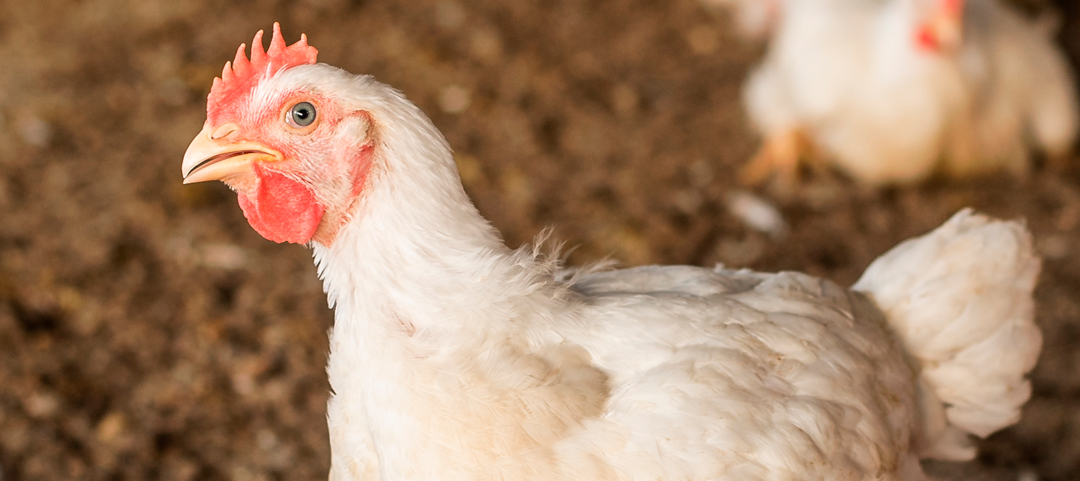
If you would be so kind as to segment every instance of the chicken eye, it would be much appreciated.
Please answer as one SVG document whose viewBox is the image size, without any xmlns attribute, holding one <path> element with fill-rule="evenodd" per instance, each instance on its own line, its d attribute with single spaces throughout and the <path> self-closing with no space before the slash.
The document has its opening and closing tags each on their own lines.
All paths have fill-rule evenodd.
<svg viewBox="0 0 1080 481">
<path fill-rule="evenodd" d="M 300 128 L 308 126 L 312 124 L 316 117 L 316 109 L 310 102 L 301 102 L 291 107 L 286 116 L 286 122 L 295 127 Z"/>
</svg>

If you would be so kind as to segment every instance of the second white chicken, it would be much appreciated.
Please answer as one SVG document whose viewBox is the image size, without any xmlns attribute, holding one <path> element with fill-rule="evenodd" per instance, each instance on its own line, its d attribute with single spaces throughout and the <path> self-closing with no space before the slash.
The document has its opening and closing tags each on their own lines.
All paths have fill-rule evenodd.
<svg viewBox="0 0 1080 481">
<path fill-rule="evenodd" d="M 1048 21 L 1030 21 L 995 0 L 842 0 L 801 0 L 783 2 L 783 12 L 764 60 L 751 74 L 743 95 L 750 119 L 765 139 L 763 147 L 742 173 L 744 182 L 755 184 L 776 173 L 787 179 L 794 177 L 799 159 L 813 154 L 834 164 L 856 180 L 868 184 L 908 183 L 922 180 L 939 170 L 951 175 L 967 175 L 1003 169 L 1019 174 L 1027 171 L 1032 148 L 1055 157 L 1068 153 L 1076 137 L 1078 118 L 1073 76 L 1051 38 L 1053 29 Z"/>
</svg>

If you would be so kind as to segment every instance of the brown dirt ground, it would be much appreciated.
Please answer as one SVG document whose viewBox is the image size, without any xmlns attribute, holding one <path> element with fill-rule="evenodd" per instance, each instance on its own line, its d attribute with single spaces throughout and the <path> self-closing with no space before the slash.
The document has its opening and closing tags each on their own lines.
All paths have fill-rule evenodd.
<svg viewBox="0 0 1080 481">
<path fill-rule="evenodd" d="M 550 224 L 557 237 L 578 246 L 571 263 L 609 255 L 627 265 L 653 263 L 730 264 L 768 270 L 798 269 L 849 284 L 875 256 L 904 238 L 926 231 L 965 205 L 999 216 L 1026 218 L 1047 260 L 1038 293 L 1039 321 L 1047 337 L 1043 356 L 1033 376 L 1036 391 L 1019 425 L 984 440 L 977 463 L 935 466 L 944 478 L 1015 479 L 1020 472 L 1053 480 L 1080 479 L 1080 170 L 1038 171 L 1024 182 L 1003 177 L 868 192 L 838 178 L 820 178 L 795 197 L 775 198 L 792 227 L 789 237 L 778 241 L 747 228 L 725 208 L 725 195 L 736 187 L 732 173 L 756 148 L 739 107 L 739 85 L 761 48 L 735 40 L 723 17 L 708 13 L 692 0 L 537 0 L 529 2 L 445 0 L 312 0 L 235 2 L 158 0 L 48 0 L 0 2 L 0 364 L 0 480 L 239 480 L 325 479 L 329 456 L 324 418 L 326 330 L 332 321 L 306 249 L 264 241 L 247 226 L 231 194 L 222 185 L 180 185 L 180 161 L 186 145 L 204 121 L 204 94 L 225 60 L 258 29 L 280 19 L 290 40 L 305 31 L 321 51 L 320 60 L 394 84 L 427 111 L 455 147 L 466 187 L 480 208 L 516 247 Z M 1080 23 L 1066 24 L 1065 41 L 1080 53 Z M 1077 15 L 1077 3 L 1061 1 Z"/>
</svg>

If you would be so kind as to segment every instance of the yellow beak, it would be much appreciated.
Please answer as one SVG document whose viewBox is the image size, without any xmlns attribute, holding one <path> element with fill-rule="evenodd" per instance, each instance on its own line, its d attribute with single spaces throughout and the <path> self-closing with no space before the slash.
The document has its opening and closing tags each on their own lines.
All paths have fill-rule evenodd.
<svg viewBox="0 0 1080 481">
<path fill-rule="evenodd" d="M 223 180 L 236 176 L 250 173 L 255 161 L 273 162 L 284 160 L 281 153 L 258 142 L 250 141 L 229 141 L 231 135 L 239 130 L 236 125 L 229 123 L 214 128 L 208 122 L 190 144 L 184 156 L 182 168 L 185 184 L 215 180 Z"/>
</svg>

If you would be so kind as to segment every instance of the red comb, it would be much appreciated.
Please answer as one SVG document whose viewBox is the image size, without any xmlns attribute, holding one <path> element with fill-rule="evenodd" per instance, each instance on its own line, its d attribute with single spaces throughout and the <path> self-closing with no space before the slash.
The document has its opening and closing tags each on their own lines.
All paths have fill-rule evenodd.
<svg viewBox="0 0 1080 481">
<path fill-rule="evenodd" d="M 317 50 L 307 44 L 307 38 L 302 33 L 300 40 L 292 45 L 287 46 L 281 34 L 279 23 L 275 22 L 273 26 L 273 34 L 269 49 L 264 52 L 262 43 L 263 31 L 261 30 L 255 34 L 252 44 L 250 61 L 245 54 L 245 45 L 241 44 L 233 61 L 226 63 L 220 78 L 215 78 L 208 97 L 207 112 L 209 117 L 231 111 L 239 99 L 247 96 L 260 81 L 275 74 L 281 70 L 297 66 L 316 63 Z"/>
</svg>

